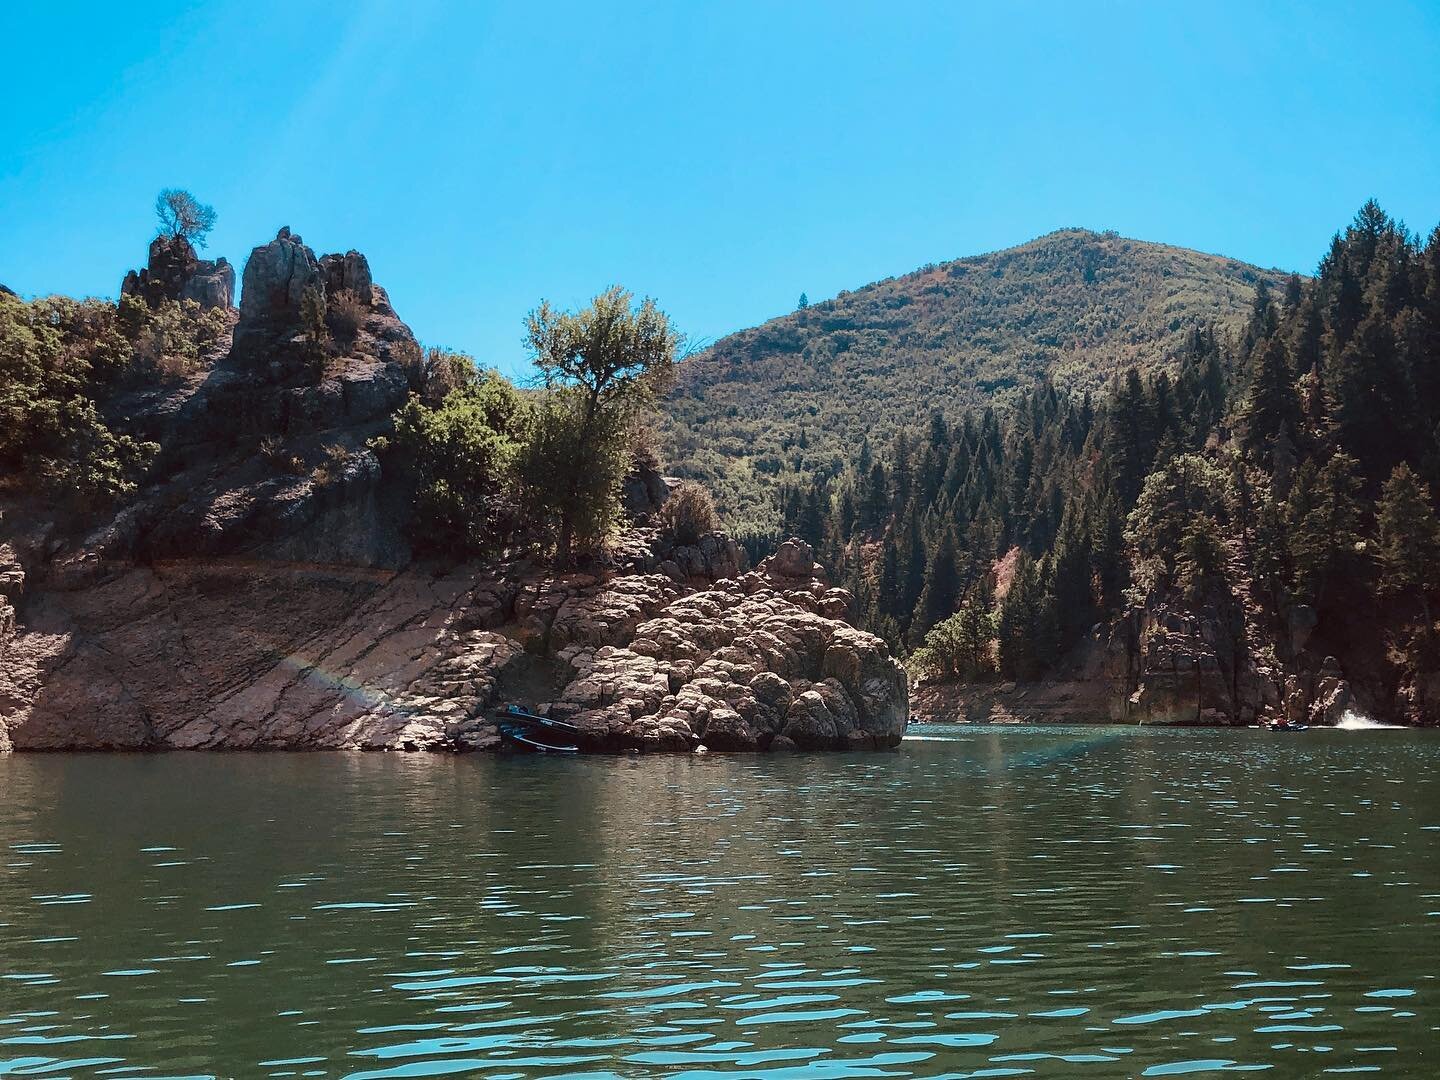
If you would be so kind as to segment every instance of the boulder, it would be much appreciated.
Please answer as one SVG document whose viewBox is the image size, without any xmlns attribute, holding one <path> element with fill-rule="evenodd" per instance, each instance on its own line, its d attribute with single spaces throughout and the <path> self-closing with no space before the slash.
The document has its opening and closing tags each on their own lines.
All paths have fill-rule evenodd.
<svg viewBox="0 0 1440 1080">
<path fill-rule="evenodd" d="M 316 255 L 287 227 L 282 227 L 274 240 L 253 250 L 245 265 L 240 307 L 240 321 L 236 331 L 237 339 L 261 329 L 280 330 L 299 328 L 301 300 L 307 289 L 316 288 L 323 293 L 324 281 Z"/>
<path fill-rule="evenodd" d="M 1327 656 L 1315 681 L 1309 709 L 1309 723 L 1318 726 L 1337 726 L 1354 707 L 1354 694 L 1337 660 L 1333 657 Z"/>
<path fill-rule="evenodd" d="M 163 300 L 194 300 L 204 308 L 228 308 L 232 306 L 235 280 L 234 269 L 223 256 L 213 261 L 199 259 L 192 245 L 183 237 L 158 236 L 151 242 L 146 268 L 127 273 L 121 287 L 122 294 L 138 297 L 154 308 Z"/>
<path fill-rule="evenodd" d="M 1126 695 L 1111 717 L 1144 724 L 1250 724 L 1262 714 L 1280 706 L 1282 699 L 1279 678 L 1271 668 L 1261 668 L 1246 645 L 1242 626 L 1215 609 L 1178 610 L 1161 601 L 1133 609 L 1112 628 L 1102 668 Z"/>
<path fill-rule="evenodd" d="M 761 562 L 756 569 L 763 576 L 782 579 L 811 579 L 824 572 L 815 561 L 813 550 L 809 544 L 797 538 L 791 538 L 782 543 L 774 553 Z"/>
<path fill-rule="evenodd" d="M 622 504 L 625 514 L 633 520 L 644 520 L 661 509 L 669 499 L 674 481 L 663 476 L 648 462 L 637 460 L 624 479 L 621 490 Z"/>
<path fill-rule="evenodd" d="M 344 290 L 352 293 L 363 305 L 370 306 L 374 301 L 374 287 L 368 262 L 364 255 L 352 249 L 343 254 L 324 255 L 319 261 L 319 268 L 326 294 L 333 295 Z"/>
</svg>

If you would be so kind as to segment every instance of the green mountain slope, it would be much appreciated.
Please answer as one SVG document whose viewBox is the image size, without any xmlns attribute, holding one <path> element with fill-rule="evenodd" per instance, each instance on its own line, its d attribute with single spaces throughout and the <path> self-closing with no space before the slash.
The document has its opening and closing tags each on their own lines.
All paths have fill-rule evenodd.
<svg viewBox="0 0 1440 1080">
<path fill-rule="evenodd" d="M 1277 287 L 1285 275 L 1218 256 L 1082 230 L 1063 230 L 1007 250 L 936 265 L 846 293 L 728 337 L 682 365 L 662 439 L 664 456 L 682 474 L 704 482 L 716 493 L 732 527 L 741 532 L 774 527 L 773 493 L 779 482 L 838 469 L 867 436 L 877 450 L 937 407 L 952 416 L 980 401 L 1006 398 L 1048 372 L 1060 386 L 1096 390 L 1126 366 L 1154 367 L 1176 351 L 1189 325 L 1212 322 L 1223 333 L 1242 325 L 1260 278 Z"/>
</svg>

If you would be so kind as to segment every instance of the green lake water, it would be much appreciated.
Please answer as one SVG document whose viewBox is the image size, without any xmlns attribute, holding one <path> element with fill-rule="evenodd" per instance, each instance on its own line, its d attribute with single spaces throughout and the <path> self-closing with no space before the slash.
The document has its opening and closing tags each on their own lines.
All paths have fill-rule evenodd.
<svg viewBox="0 0 1440 1080">
<path fill-rule="evenodd" d="M 1440 732 L 1368 731 L 1303 733 L 1095 728 L 923 728 L 892 754 L 582 758 L 327 754 L 0 756 L 0 1077 L 665 1077 L 728 1078 L 1180 1076 L 1254 1070 L 1273 1077 L 1440 1074 Z"/>
</svg>

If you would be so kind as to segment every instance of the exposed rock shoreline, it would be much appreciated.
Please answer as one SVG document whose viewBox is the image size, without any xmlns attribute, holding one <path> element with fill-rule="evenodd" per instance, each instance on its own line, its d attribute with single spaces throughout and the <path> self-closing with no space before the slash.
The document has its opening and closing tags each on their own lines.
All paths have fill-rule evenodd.
<svg viewBox="0 0 1440 1080">
<path fill-rule="evenodd" d="M 301 749 L 487 750 L 500 747 L 492 712 L 503 701 L 516 700 L 582 727 L 582 749 L 593 751 L 867 749 L 897 745 L 908 717 L 905 672 L 878 640 L 832 617 L 849 599 L 817 578 L 786 578 L 764 563 L 757 571 L 709 582 L 675 575 L 680 561 L 738 569 L 735 546 L 717 535 L 703 539 L 710 552 L 651 549 L 654 538 L 638 532 L 629 538 L 630 565 L 600 574 L 553 575 L 526 564 L 390 571 L 273 561 L 175 560 L 149 565 L 96 565 L 48 574 L 25 604 L 26 620 L 18 625 L 7 607 L 0 679 L 0 734 L 16 750 Z"/>
</svg>

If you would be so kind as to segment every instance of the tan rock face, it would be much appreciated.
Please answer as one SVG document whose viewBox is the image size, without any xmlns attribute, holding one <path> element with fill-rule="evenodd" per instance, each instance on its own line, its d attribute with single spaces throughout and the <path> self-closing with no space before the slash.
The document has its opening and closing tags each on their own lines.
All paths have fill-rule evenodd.
<svg viewBox="0 0 1440 1080">
<path fill-rule="evenodd" d="M 909 717 L 906 676 L 878 639 L 817 612 L 828 592 L 797 589 L 792 600 L 752 575 L 696 590 L 657 570 L 554 576 L 523 567 L 462 567 L 442 576 L 414 570 L 397 573 L 300 563 L 207 559 L 132 566 L 57 568 L 31 597 L 0 658 L 0 727 L 17 749 L 108 748 L 191 748 L 493 749 L 499 743 L 492 711 L 506 700 L 573 720 L 586 731 L 585 748 L 595 750 L 764 749 L 779 735 L 802 748 L 871 748 L 897 744 Z M 734 545 L 721 536 L 707 545 L 722 553 Z"/>
<path fill-rule="evenodd" d="M 721 582 L 710 589 L 680 597 L 637 626 L 625 644 L 569 647 L 559 654 L 577 673 L 548 711 L 581 725 L 597 748 L 675 748 L 705 745 L 713 749 L 765 749 L 781 734 L 801 748 L 891 747 L 901 740 L 908 718 L 908 688 L 904 671 L 878 638 L 810 611 L 782 595 L 743 580 Z"/>
</svg>

